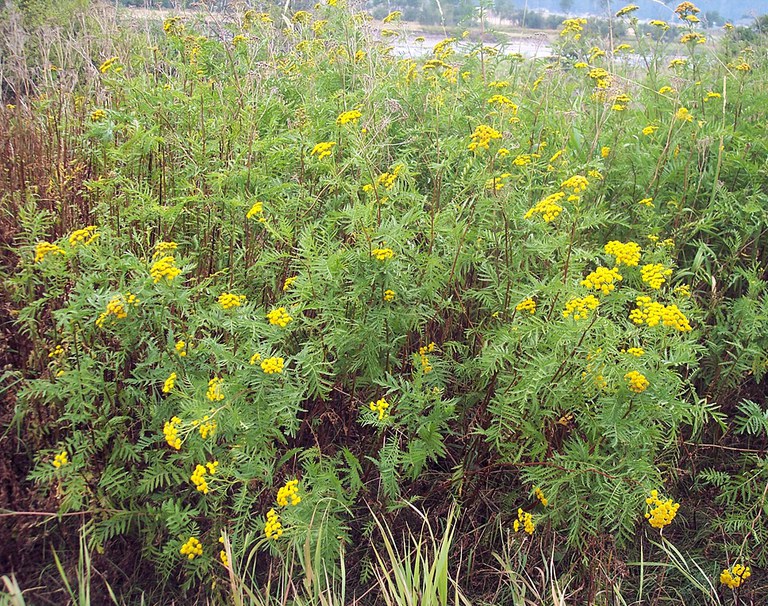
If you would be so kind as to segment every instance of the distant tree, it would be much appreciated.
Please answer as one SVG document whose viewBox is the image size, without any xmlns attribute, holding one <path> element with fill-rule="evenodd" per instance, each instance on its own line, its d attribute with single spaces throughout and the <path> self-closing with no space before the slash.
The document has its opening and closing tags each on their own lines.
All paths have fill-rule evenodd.
<svg viewBox="0 0 768 606">
<path fill-rule="evenodd" d="M 704 20 L 708 27 L 716 27 L 724 25 L 725 21 L 721 14 L 716 10 L 711 11 L 704 12 Z"/>
<path fill-rule="evenodd" d="M 559 5 L 562 11 L 567 15 L 569 15 L 573 7 L 573 0 L 559 0 Z"/>
</svg>

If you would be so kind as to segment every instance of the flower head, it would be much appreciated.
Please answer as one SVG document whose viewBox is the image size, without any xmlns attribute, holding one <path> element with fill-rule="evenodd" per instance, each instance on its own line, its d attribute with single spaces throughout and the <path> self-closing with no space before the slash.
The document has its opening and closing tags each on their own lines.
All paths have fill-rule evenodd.
<svg viewBox="0 0 768 606">
<path fill-rule="evenodd" d="M 264 359 L 261 363 L 261 367 L 265 374 L 280 374 L 283 372 L 284 364 L 284 359 L 281 357 L 273 357 Z"/>
<path fill-rule="evenodd" d="M 631 241 L 626 243 L 618 241 L 610 241 L 605 245 L 604 249 L 606 253 L 614 256 L 616 261 L 616 265 L 637 266 L 640 259 L 641 247 L 636 243 Z"/>
<path fill-rule="evenodd" d="M 340 126 L 345 125 L 351 123 L 355 123 L 361 118 L 362 114 L 359 110 L 348 110 L 350 111 L 345 111 L 340 114 L 339 115 L 336 120 L 336 124 Z"/>
<path fill-rule="evenodd" d="M 385 419 L 387 409 L 390 405 L 385 398 L 381 398 L 375 402 L 370 402 L 369 405 L 370 410 L 378 413 L 378 419 L 381 420 Z"/>
<path fill-rule="evenodd" d="M 277 540 L 283 533 L 283 529 L 278 516 L 274 509 L 270 509 L 267 513 L 266 518 L 266 523 L 264 529 L 265 534 L 267 539 Z"/>
<path fill-rule="evenodd" d="M 720 582 L 732 589 L 738 589 L 751 575 L 750 567 L 742 564 L 736 564 L 731 567 L 723 570 L 720 576 Z"/>
<path fill-rule="evenodd" d="M 69 238 L 70 245 L 74 247 L 81 244 L 86 246 L 92 243 L 98 236 L 97 227 L 92 225 L 82 229 L 73 231 Z"/>
<path fill-rule="evenodd" d="M 225 292 L 220 295 L 218 299 L 218 303 L 225 309 L 228 309 L 241 306 L 246 300 L 246 295 L 237 295 L 230 293 Z"/>
<path fill-rule="evenodd" d="M 615 283 L 624 279 L 619 273 L 617 266 L 611 269 L 604 267 L 599 267 L 591 273 L 582 281 L 582 285 L 588 288 L 601 291 L 605 296 L 615 289 Z"/>
<path fill-rule="evenodd" d="M 295 506 L 301 502 L 301 498 L 298 493 L 298 479 L 288 480 L 285 485 L 281 487 L 278 491 L 276 499 L 278 506 L 283 507 L 287 507 L 289 504 Z"/>
<path fill-rule="evenodd" d="M 175 385 L 175 382 L 177 378 L 177 374 L 174 372 L 172 372 L 165 381 L 162 389 L 163 393 L 168 393 L 172 390 Z"/>
<path fill-rule="evenodd" d="M 652 490 L 649 497 L 645 499 L 648 506 L 648 510 L 645 515 L 651 526 L 660 530 L 671 523 L 675 517 L 680 505 L 671 499 L 660 499 L 657 490 Z"/>
<path fill-rule="evenodd" d="M 515 306 L 516 311 L 523 312 L 528 311 L 532 316 L 536 311 L 536 302 L 531 298 L 526 298 Z"/>
<path fill-rule="evenodd" d="M 179 431 L 182 421 L 179 417 L 175 416 L 170 420 L 165 422 L 163 430 L 164 436 L 168 445 L 177 450 L 181 448 L 182 442 L 179 433 Z"/>
<path fill-rule="evenodd" d="M 175 258 L 172 256 L 165 256 L 154 262 L 150 269 L 150 275 L 153 279 L 153 283 L 159 283 L 164 277 L 169 283 L 182 272 L 180 269 L 175 266 Z"/>
<path fill-rule="evenodd" d="M 68 454 L 65 450 L 60 453 L 56 454 L 52 463 L 55 468 L 61 468 L 69 463 Z"/>
<path fill-rule="evenodd" d="M 644 375 L 636 371 L 627 372 L 624 377 L 628 382 L 628 386 L 630 390 L 636 393 L 641 393 L 645 391 L 650 384 Z"/>
<path fill-rule="evenodd" d="M 207 399 L 212 402 L 219 401 L 223 400 L 225 397 L 222 391 L 223 379 L 218 377 L 213 377 L 208 383 L 208 388 L 206 394 Z"/>
<path fill-rule="evenodd" d="M 318 160 L 322 160 L 322 159 L 331 155 L 332 153 L 332 149 L 337 143 L 333 141 L 327 141 L 325 142 L 321 142 L 315 145 L 311 151 L 309 155 L 316 155 Z"/>
<path fill-rule="evenodd" d="M 559 216 L 563 209 L 563 208 L 558 202 L 562 200 L 566 195 L 562 192 L 557 192 L 548 196 L 539 202 L 525 213 L 524 218 L 528 219 L 532 218 L 535 214 L 540 214 L 544 220 L 544 221 L 548 223 L 555 220 Z"/>
<path fill-rule="evenodd" d="M 565 308 L 562 313 L 565 318 L 572 316 L 574 320 L 586 319 L 589 315 L 589 312 L 596 309 L 599 305 L 599 300 L 592 295 L 588 295 L 583 298 L 574 298 L 567 302 Z"/>
<path fill-rule="evenodd" d="M 371 251 L 371 255 L 376 259 L 380 261 L 384 261 L 392 259 L 394 256 L 394 252 L 392 249 L 384 247 L 385 248 L 375 248 Z"/>
<path fill-rule="evenodd" d="M 292 321 L 293 318 L 289 315 L 284 307 L 281 307 L 276 309 L 269 312 L 266 317 L 271 325 L 279 326 L 282 328 L 286 327 L 288 323 Z"/>
<path fill-rule="evenodd" d="M 42 241 L 36 245 L 34 263 L 38 263 L 44 260 L 47 255 L 55 254 L 65 255 L 65 251 L 57 245 L 47 242 Z"/>
<path fill-rule="evenodd" d="M 525 512 L 519 507 L 517 518 L 513 523 L 514 532 L 518 532 L 522 528 L 527 534 L 532 535 L 535 529 L 535 526 L 533 521 L 532 514 Z"/>
<path fill-rule="evenodd" d="M 197 556 L 202 556 L 203 551 L 202 549 L 202 545 L 198 539 L 194 537 L 190 537 L 181 547 L 180 552 L 183 555 L 187 555 L 189 560 L 193 560 Z"/>
<path fill-rule="evenodd" d="M 501 133 L 489 126 L 481 124 L 476 127 L 474 131 L 470 136 L 471 141 L 468 145 L 468 149 L 474 152 L 478 151 L 480 149 L 489 149 L 489 145 L 492 140 L 499 139 L 502 137 Z"/>
</svg>

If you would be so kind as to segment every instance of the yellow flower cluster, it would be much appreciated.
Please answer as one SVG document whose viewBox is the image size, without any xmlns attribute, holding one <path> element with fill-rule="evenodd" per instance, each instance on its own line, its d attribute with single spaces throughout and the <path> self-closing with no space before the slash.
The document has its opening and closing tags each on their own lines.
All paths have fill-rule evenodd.
<svg viewBox="0 0 768 606">
<path fill-rule="evenodd" d="M 260 362 L 262 358 L 261 354 L 257 352 L 258 353 L 254 353 L 250 359 L 249 363 L 250 365 L 254 365 L 258 362 Z"/>
<path fill-rule="evenodd" d="M 680 43 L 682 44 L 693 43 L 698 44 L 702 44 L 706 42 L 706 38 L 701 34 L 697 32 L 689 32 L 681 36 Z"/>
<path fill-rule="evenodd" d="M 153 259 L 159 256 L 167 254 L 171 254 L 177 250 L 178 246 L 177 242 L 170 241 L 160 241 L 155 246 L 155 251 L 153 254 Z"/>
<path fill-rule="evenodd" d="M 88 226 L 82 229 L 74 231 L 69 238 L 70 245 L 74 247 L 80 244 L 87 245 L 91 244 L 98 236 L 97 227 L 95 226 Z"/>
<path fill-rule="evenodd" d="M 535 527 L 531 513 L 524 512 L 520 507 L 518 510 L 518 515 L 516 520 L 514 520 L 513 527 L 515 532 L 518 532 L 521 528 L 530 535 L 532 535 L 534 531 Z"/>
<path fill-rule="evenodd" d="M 295 23 L 305 24 L 311 21 L 312 17 L 311 13 L 303 10 L 298 10 L 300 11 L 296 11 L 292 17 L 292 21 Z"/>
<path fill-rule="evenodd" d="M 605 69 L 601 68 L 592 68 L 588 73 L 589 78 L 593 80 L 597 89 L 608 89 L 611 83 L 611 78 L 609 73 Z"/>
<path fill-rule="evenodd" d="M 391 12 L 386 16 L 385 16 L 382 22 L 385 23 L 389 23 L 394 21 L 399 20 L 402 15 L 402 11 L 396 10 Z"/>
<path fill-rule="evenodd" d="M 195 420 L 192 422 L 193 426 L 197 427 L 202 438 L 205 439 L 209 436 L 211 436 L 214 434 L 217 427 L 217 423 L 215 419 L 210 417 L 209 415 L 205 415 L 201 420 Z"/>
<path fill-rule="evenodd" d="M 536 308 L 536 302 L 531 298 L 526 298 L 515 306 L 516 311 L 523 312 L 527 311 L 531 314 L 535 314 Z"/>
<path fill-rule="evenodd" d="M 599 300 L 591 294 L 583 298 L 576 298 L 572 299 L 566 303 L 566 307 L 563 311 L 563 317 L 567 318 L 572 315 L 575 320 L 585 319 L 589 316 L 589 311 L 597 308 L 599 304 Z"/>
<path fill-rule="evenodd" d="M 265 222 L 265 218 L 261 215 L 263 211 L 263 203 L 259 201 L 256 201 L 249 210 L 246 215 L 246 219 L 251 219 L 255 217 L 259 217 L 259 222 Z"/>
<path fill-rule="evenodd" d="M 187 355 L 188 345 L 184 340 L 180 340 L 175 344 L 175 348 L 177 352 L 180 357 L 186 357 Z"/>
<path fill-rule="evenodd" d="M 103 74 L 109 72 L 115 65 L 119 59 L 117 56 L 113 56 L 102 63 L 99 67 L 99 71 Z M 119 66 L 115 71 L 120 71 Z"/>
<path fill-rule="evenodd" d="M 189 560 L 193 560 L 197 556 L 202 556 L 203 551 L 202 549 L 202 545 L 198 539 L 194 537 L 190 537 L 186 543 L 181 547 L 180 552 L 183 555 L 187 555 Z"/>
<path fill-rule="evenodd" d="M 243 26 L 245 28 L 249 28 L 253 25 L 258 22 L 266 24 L 270 24 L 273 22 L 271 18 L 268 13 L 260 12 L 256 12 L 253 8 L 245 11 L 244 15 Z"/>
<path fill-rule="evenodd" d="M 532 163 L 532 161 L 539 158 L 541 154 L 521 154 L 516 156 L 512 162 L 513 166 L 526 166 Z M 550 160 L 551 163 L 554 160 Z"/>
<path fill-rule="evenodd" d="M 266 317 L 271 325 L 279 326 L 283 328 L 287 326 L 288 323 L 292 321 L 292 317 L 289 315 L 284 307 L 281 307 L 276 309 L 269 312 Z"/>
<path fill-rule="evenodd" d="M 165 422 L 163 431 L 167 444 L 177 450 L 181 448 L 182 441 L 179 435 L 179 429 L 182 421 L 179 417 L 175 416 L 169 421 Z"/>
<path fill-rule="evenodd" d="M 488 149 L 491 141 L 495 139 L 501 139 L 501 133 L 489 126 L 480 124 L 475 128 L 474 132 L 470 135 L 471 141 L 468 146 L 468 149 L 474 152 L 481 148 Z"/>
<path fill-rule="evenodd" d="M 488 99 L 487 103 L 492 104 L 497 104 L 503 109 L 507 109 L 511 110 L 513 114 L 516 114 L 518 110 L 518 106 L 507 97 L 501 94 L 497 94 L 492 96 Z"/>
<path fill-rule="evenodd" d="M 62 345 L 58 345 L 55 347 L 49 352 L 48 357 L 50 358 L 54 358 L 62 355 L 66 352 L 65 351 L 64 347 Z"/>
<path fill-rule="evenodd" d="M 150 275 L 153 279 L 153 283 L 158 283 L 165 277 L 169 283 L 170 282 L 181 273 L 181 270 L 175 266 L 175 258 L 169 255 L 162 258 L 153 263 L 150 269 Z"/>
<path fill-rule="evenodd" d="M 675 502 L 671 499 L 663 500 L 659 498 L 657 490 L 651 490 L 650 497 L 646 498 L 646 503 L 651 509 L 644 515 L 648 519 L 651 526 L 658 529 L 662 529 L 673 521 L 681 504 Z"/>
<path fill-rule="evenodd" d="M 430 342 L 427 346 L 423 346 L 419 348 L 419 354 L 423 373 L 427 374 L 433 370 L 429 358 L 427 354 L 432 353 L 436 348 L 435 342 Z"/>
<path fill-rule="evenodd" d="M 617 12 L 615 16 L 618 18 L 626 15 L 635 11 L 639 9 L 640 8 L 636 5 L 631 4 L 624 7 Z"/>
<path fill-rule="evenodd" d="M 689 321 L 676 305 L 664 305 L 658 302 L 652 301 L 650 297 L 645 296 L 641 296 L 636 299 L 637 308 L 632 310 L 630 313 L 629 319 L 638 325 L 647 324 L 650 328 L 662 324 L 665 326 L 672 327 L 681 332 L 687 332 L 692 330 Z"/>
<path fill-rule="evenodd" d="M 350 111 L 345 111 L 340 114 L 339 115 L 336 120 L 336 124 L 340 126 L 345 125 L 349 123 L 356 123 L 360 119 L 362 115 L 360 111 L 356 110 L 348 110 Z"/>
<path fill-rule="evenodd" d="M 114 315 L 116 319 L 123 319 L 127 317 L 126 305 L 135 305 L 140 301 L 137 297 L 129 292 L 123 297 L 122 295 L 118 295 L 112 298 L 107 305 L 106 311 L 101 313 L 95 322 L 98 327 L 102 328 L 111 315 Z"/>
<path fill-rule="evenodd" d="M 177 374 L 174 372 L 172 372 L 165 381 L 162 389 L 163 393 L 168 393 L 174 388 L 175 382 L 177 378 Z"/>
<path fill-rule="evenodd" d="M 632 347 L 627 349 L 624 353 L 626 353 L 635 357 L 641 357 L 643 356 L 645 352 L 643 348 L 637 347 Z"/>
<path fill-rule="evenodd" d="M 548 500 L 544 495 L 543 491 L 538 487 L 534 487 L 534 494 L 535 496 L 540 502 L 544 507 L 548 506 L 549 501 Z"/>
<path fill-rule="evenodd" d="M 42 241 L 37 244 L 35 251 L 34 263 L 42 262 L 47 255 L 52 254 L 58 254 L 65 255 L 65 251 L 57 245 L 48 242 Z"/>
<path fill-rule="evenodd" d="M 639 205 L 650 207 L 654 207 L 653 201 L 653 197 L 648 197 L 640 200 L 638 202 Z"/>
<path fill-rule="evenodd" d="M 653 134 L 657 129 L 658 131 L 658 126 L 652 125 L 648 125 L 642 129 L 642 134 L 646 136 L 649 136 Z"/>
<path fill-rule="evenodd" d="M 451 55 L 454 51 L 452 45 L 458 40 L 454 37 L 450 37 L 442 40 L 437 43 L 433 48 L 433 54 L 439 58 L 444 59 Z"/>
<path fill-rule="evenodd" d="M 665 268 L 660 264 L 647 264 L 642 267 L 641 272 L 642 281 L 646 283 L 653 289 L 660 289 L 667 277 L 671 276 L 673 270 Z"/>
<path fill-rule="evenodd" d="M 299 504 L 301 502 L 301 498 L 298 494 L 298 479 L 294 479 L 289 481 L 282 487 L 278 491 L 276 499 L 278 506 L 283 507 L 287 507 L 289 504 L 294 506 Z"/>
<path fill-rule="evenodd" d="M 228 309 L 241 306 L 246 300 L 246 295 L 237 295 L 230 293 L 225 293 L 221 294 L 218 298 L 218 302 L 224 309 Z"/>
<path fill-rule="evenodd" d="M 580 175 L 574 175 L 562 183 L 561 186 L 562 189 L 572 189 L 573 193 L 576 194 L 586 190 L 587 186 L 589 185 L 589 181 L 584 176 Z"/>
<path fill-rule="evenodd" d="M 371 255 L 379 261 L 383 261 L 391 259 L 394 257 L 394 252 L 392 249 L 384 247 L 386 248 L 376 248 L 371 251 Z"/>
<path fill-rule="evenodd" d="M 619 273 L 618 268 L 609 269 L 605 267 L 599 266 L 596 270 L 589 274 L 581 283 L 585 287 L 601 291 L 605 296 L 615 289 L 615 283 L 624 279 Z"/>
<path fill-rule="evenodd" d="M 662 20 L 652 20 L 648 22 L 652 26 L 660 28 L 664 30 L 665 31 L 669 29 L 669 27 L 668 23 Z"/>
<path fill-rule="evenodd" d="M 170 36 L 178 36 L 184 32 L 184 24 L 180 22 L 180 17 L 170 17 L 165 20 L 163 24 L 163 29 L 166 34 Z"/>
<path fill-rule="evenodd" d="M 383 296 L 383 300 L 389 302 L 393 301 L 395 299 L 396 295 L 395 291 L 391 290 L 392 289 L 388 289 L 384 291 Z"/>
<path fill-rule="evenodd" d="M 584 18 L 573 18 L 571 19 L 567 19 L 562 22 L 563 28 L 560 33 L 561 38 L 572 34 L 573 40 L 579 40 L 581 36 L 581 32 L 583 31 L 583 27 L 588 21 Z"/>
<path fill-rule="evenodd" d="M 284 359 L 281 357 L 273 357 L 264 359 L 261 363 L 261 367 L 265 374 L 280 374 L 283 372 L 284 364 Z"/>
<path fill-rule="evenodd" d="M 399 164 L 392 169 L 392 172 L 386 172 L 379 176 L 377 180 L 377 185 L 383 187 L 387 190 L 392 189 L 398 176 L 405 165 Z"/>
<path fill-rule="evenodd" d="M 222 563 L 225 567 L 229 567 L 229 560 L 226 553 L 226 550 L 222 549 L 220 552 L 219 556 Z M 223 545 L 225 541 L 223 536 L 222 535 L 219 539 L 220 544 L 221 542 Z"/>
<path fill-rule="evenodd" d="M 525 213 L 524 218 L 529 219 L 536 214 L 541 214 L 545 222 L 550 222 L 556 219 L 562 211 L 563 207 L 558 202 L 566 195 L 562 192 L 557 192 L 548 196 L 539 202 Z"/>
<path fill-rule="evenodd" d="M 383 420 L 386 415 L 386 410 L 390 405 L 385 398 L 381 398 L 375 402 L 371 401 L 369 405 L 370 410 L 378 413 L 379 420 Z"/>
<path fill-rule="evenodd" d="M 694 15 L 699 13 L 701 11 L 694 4 L 688 1 L 684 1 L 677 6 L 674 12 L 677 14 L 680 19 L 687 20 L 690 15 Z"/>
<path fill-rule="evenodd" d="M 337 143 L 332 141 L 328 141 L 326 142 L 321 142 L 315 145 L 311 151 L 309 155 L 316 155 L 318 160 L 322 160 L 322 159 L 331 155 L 332 153 L 332 149 Z"/>
<path fill-rule="evenodd" d="M 274 509 L 270 509 L 267 513 L 264 531 L 267 538 L 277 540 L 283 533 L 283 529 L 278 516 Z"/>
<path fill-rule="evenodd" d="M 604 248 L 605 252 L 615 257 L 617 266 L 623 264 L 629 266 L 637 266 L 640 260 L 641 248 L 637 243 L 631 241 L 626 243 L 622 243 L 618 241 L 609 241 Z"/>
<path fill-rule="evenodd" d="M 60 453 L 56 454 L 52 463 L 55 468 L 61 468 L 69 463 L 68 454 L 65 450 Z"/>
<path fill-rule="evenodd" d="M 102 120 L 106 118 L 107 115 L 105 111 L 101 109 L 97 109 L 92 112 L 91 111 L 90 117 L 93 122 L 97 122 Z"/>
<path fill-rule="evenodd" d="M 623 376 L 628 381 L 629 385 L 628 386 L 630 390 L 636 393 L 641 393 L 645 391 L 650 384 L 644 375 L 636 371 L 630 371 Z"/>
<path fill-rule="evenodd" d="M 502 173 L 497 177 L 493 177 L 486 180 L 485 187 L 486 189 L 494 191 L 498 191 L 502 189 L 506 183 L 506 179 L 508 179 L 511 175 L 511 173 Z"/>
<path fill-rule="evenodd" d="M 732 589 L 738 589 L 751 575 L 751 571 L 749 567 L 742 564 L 735 564 L 732 568 L 723 570 L 720 575 L 720 582 Z"/>
<path fill-rule="evenodd" d="M 688 109 L 684 107 L 680 107 L 675 114 L 675 118 L 682 121 L 689 122 L 693 121 L 693 117 Z"/>
<path fill-rule="evenodd" d="M 190 479 L 198 491 L 204 494 L 208 494 L 209 490 L 209 486 L 205 478 L 206 475 L 214 475 L 219 464 L 217 460 L 212 462 L 209 462 L 204 465 L 197 465 Z"/>
<path fill-rule="evenodd" d="M 292 276 L 294 277 L 289 277 L 285 279 L 283 286 L 283 291 L 286 291 L 290 289 L 293 284 L 297 279 L 297 276 Z"/>
<path fill-rule="evenodd" d="M 208 388 L 206 394 L 207 399 L 211 401 L 220 401 L 224 399 L 224 394 L 222 393 L 222 389 L 223 379 L 218 377 L 213 377 L 208 383 Z"/>
</svg>

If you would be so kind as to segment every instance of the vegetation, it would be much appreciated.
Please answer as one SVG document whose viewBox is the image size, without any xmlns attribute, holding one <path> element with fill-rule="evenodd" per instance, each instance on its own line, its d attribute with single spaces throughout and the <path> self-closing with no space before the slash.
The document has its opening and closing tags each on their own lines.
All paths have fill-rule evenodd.
<svg viewBox="0 0 768 606">
<path fill-rule="evenodd" d="M 628 6 L 614 20 L 638 37 L 619 41 L 575 18 L 564 21 L 551 58 L 532 60 L 457 32 L 415 58 L 398 56 L 392 46 L 406 36 L 397 11 L 378 22 L 339 0 L 307 10 L 173 16 L 160 23 L 124 23 L 108 9 L 93 7 L 42 36 L 12 8 L 6 12 L 2 72 L 6 102 L 1 109 L 3 274 L 4 447 L 3 479 L 9 487 L 3 511 L 3 578 L 12 604 L 24 603 L 24 587 L 37 587 L 40 600 L 125 603 L 344 604 L 495 604 L 758 603 L 768 595 L 768 498 L 766 371 L 768 364 L 766 125 L 766 39 L 727 28 L 717 42 L 699 30 L 695 6 L 683 2 L 677 10 L 679 32 L 657 21 L 654 36 L 644 36 Z"/>
</svg>

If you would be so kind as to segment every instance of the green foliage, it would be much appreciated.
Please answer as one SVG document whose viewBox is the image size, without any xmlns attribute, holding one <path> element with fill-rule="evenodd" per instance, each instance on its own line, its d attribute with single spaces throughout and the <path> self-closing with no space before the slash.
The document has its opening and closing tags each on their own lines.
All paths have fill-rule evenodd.
<svg viewBox="0 0 768 606">
<path fill-rule="evenodd" d="M 62 201 L 57 212 L 38 212 L 39 191 L 17 192 L 16 262 L 8 281 L 18 330 L 32 345 L 15 419 L 19 428 L 36 414 L 53 420 L 30 428 L 43 444 L 29 478 L 56 498 L 61 512 L 86 512 L 93 516 L 92 548 L 106 551 L 120 539 L 134 540 L 162 583 L 189 596 L 227 578 L 240 602 L 249 594 L 235 580 L 264 580 L 256 564 L 268 560 L 290 568 L 301 560 L 308 602 L 335 602 L 344 549 L 358 548 L 360 579 L 376 580 L 388 603 L 411 603 L 413 586 L 446 604 L 452 525 L 432 552 L 423 534 L 404 546 L 375 519 L 388 551 L 365 552 L 359 540 L 375 535 L 368 511 L 406 510 L 404 503 L 460 501 L 465 510 L 513 525 L 529 512 L 538 530 L 513 534 L 516 545 L 532 545 L 547 528 L 568 555 L 603 542 L 624 557 L 634 551 L 651 489 L 682 501 L 680 535 L 684 542 L 694 493 L 707 504 L 689 544 L 716 541 L 721 562 L 735 556 L 764 566 L 765 450 L 768 422 L 761 400 L 767 358 L 765 275 L 764 143 L 757 142 L 767 106 L 760 86 L 766 47 L 747 49 L 730 33 L 721 58 L 710 43 L 681 45 L 667 30 L 635 38 L 631 61 L 613 60 L 598 30 L 568 25 L 548 60 L 522 60 L 508 49 L 446 39 L 424 60 L 403 59 L 371 35 L 366 14 L 324 3 L 311 12 L 239 14 L 228 22 L 195 22 L 174 17 L 113 53 L 86 55 L 89 77 L 69 96 L 54 79 L 28 112 L 5 110 L 11 129 L 26 125 L 67 141 L 73 157 L 50 182 L 69 183 L 81 165 L 90 167 L 77 208 Z M 678 469 L 693 443 L 700 472 L 691 479 Z M 597 268 L 621 274 L 601 288 Z M 236 569 L 222 564 L 220 536 Z M 653 285 L 648 266 L 664 274 L 663 284 Z M 685 54 L 686 62 L 669 67 L 668 54 Z M 298 500 L 284 494 L 298 479 Z M 407 35 L 395 20 L 393 38 Z M 710 452 L 727 449 L 727 462 Z"/>
</svg>

